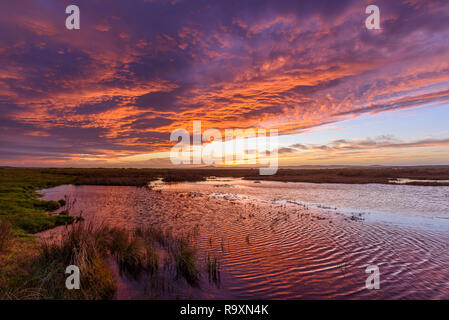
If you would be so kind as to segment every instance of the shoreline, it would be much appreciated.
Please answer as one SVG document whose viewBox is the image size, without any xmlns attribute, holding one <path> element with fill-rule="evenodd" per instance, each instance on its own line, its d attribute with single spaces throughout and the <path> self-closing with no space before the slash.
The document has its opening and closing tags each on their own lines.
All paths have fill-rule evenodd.
<svg viewBox="0 0 449 320">
<path fill-rule="evenodd" d="M 327 183 L 366 184 L 372 183 L 387 184 L 397 184 L 393 181 L 410 180 L 400 184 L 404 185 L 437 186 L 449 186 L 449 166 L 436 166 L 432 167 L 368 167 L 358 168 L 287 169 L 280 167 L 274 176 L 260 176 L 258 169 L 238 168 L 208 168 L 145 169 L 91 168 L 68 168 L 34 169 L 0 168 L 0 173 L 12 176 L 14 172 L 20 175 L 45 175 L 68 181 L 77 185 L 111 185 L 146 186 L 149 182 L 159 179 L 169 182 L 203 181 L 209 177 L 221 177 L 240 178 L 248 180 L 292 182 Z"/>
</svg>

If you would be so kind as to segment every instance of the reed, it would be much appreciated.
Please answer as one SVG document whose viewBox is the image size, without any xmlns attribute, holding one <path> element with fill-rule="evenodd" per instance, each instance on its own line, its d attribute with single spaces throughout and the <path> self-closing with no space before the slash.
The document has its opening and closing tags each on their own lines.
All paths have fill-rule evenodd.
<svg viewBox="0 0 449 320">
<path fill-rule="evenodd" d="M 192 286 L 196 286 L 198 283 L 198 274 L 199 274 L 196 262 L 196 250 L 188 245 L 186 239 L 177 239 L 171 249 L 171 253 L 175 261 L 176 269 L 178 277 L 182 277 Z"/>
<path fill-rule="evenodd" d="M 211 280 L 215 282 L 218 282 L 219 281 L 220 273 L 220 268 L 219 264 L 218 259 L 219 258 L 215 257 L 212 259 L 211 260 L 209 253 L 208 255 L 206 265 L 208 274 L 209 276 L 209 280 Z"/>
<path fill-rule="evenodd" d="M 41 280 L 37 285 L 44 299 L 87 299 L 91 300 L 106 299 L 111 299 L 115 291 L 115 285 L 106 261 L 109 244 L 105 237 L 109 230 L 105 227 L 95 228 L 91 225 L 87 225 L 80 223 L 68 228 L 59 241 L 51 243 L 43 243 L 41 249 L 40 253 L 33 263 L 36 267 L 36 272 Z M 82 290 L 67 290 L 65 283 L 66 275 L 63 273 L 68 265 L 77 265 L 81 271 L 81 284 Z"/>
<path fill-rule="evenodd" d="M 13 238 L 14 234 L 13 232 L 12 225 L 8 220 L 0 220 L 0 252 L 6 249 L 11 242 Z"/>
</svg>

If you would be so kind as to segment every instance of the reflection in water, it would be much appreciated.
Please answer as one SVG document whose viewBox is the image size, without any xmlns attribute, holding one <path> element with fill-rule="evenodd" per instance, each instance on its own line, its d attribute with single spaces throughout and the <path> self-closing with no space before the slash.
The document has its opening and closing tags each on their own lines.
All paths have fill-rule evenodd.
<svg viewBox="0 0 449 320">
<path fill-rule="evenodd" d="M 395 179 L 390 179 L 389 183 L 401 184 L 405 184 L 415 182 L 434 183 L 449 183 L 449 180 L 433 180 L 417 179 L 399 178 L 393 178 Z"/>
<path fill-rule="evenodd" d="M 195 244 L 198 249 L 198 263 L 205 269 L 207 257 L 218 257 L 221 272 L 219 285 L 209 280 L 205 271 L 201 277 L 200 287 L 183 293 L 182 297 L 237 299 L 364 298 L 449 298 L 448 207 L 449 188 L 379 185 L 343 185 L 267 182 L 258 183 L 236 179 L 207 181 L 200 183 L 158 184 L 154 189 L 130 187 L 74 186 L 62 186 L 44 191 L 45 199 L 59 199 L 67 195 L 78 199 L 71 214 L 81 214 L 89 221 L 131 228 L 141 225 L 158 224 L 176 234 L 196 233 Z M 133 283 L 120 279 L 118 298 L 147 298 L 143 283 Z M 379 265 L 381 278 L 380 290 L 365 290 L 366 267 L 372 264 Z"/>
</svg>

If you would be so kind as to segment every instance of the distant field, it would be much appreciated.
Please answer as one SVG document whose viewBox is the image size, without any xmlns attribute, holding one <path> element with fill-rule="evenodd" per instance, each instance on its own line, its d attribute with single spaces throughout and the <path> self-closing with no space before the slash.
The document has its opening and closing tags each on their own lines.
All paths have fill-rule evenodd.
<svg viewBox="0 0 449 320">
<path fill-rule="evenodd" d="M 75 178 L 75 184 L 104 185 L 131 185 L 136 186 L 145 185 L 150 181 L 161 178 L 168 182 L 185 181 L 201 181 L 211 176 L 222 177 L 237 177 L 252 180 L 286 181 L 295 182 L 328 183 L 379 183 L 388 184 L 391 179 L 404 178 L 422 180 L 449 180 L 449 167 L 391 167 L 379 168 L 374 168 L 303 169 L 279 169 L 275 175 L 269 176 L 261 176 L 258 169 L 229 169 L 225 168 L 197 169 L 40 169 L 44 173 L 69 176 Z M 408 184 L 425 185 L 444 185 L 441 183 L 412 182 Z"/>
<path fill-rule="evenodd" d="M 324 183 L 342 183 L 359 184 L 374 183 L 389 184 L 391 180 L 396 179 L 436 180 L 449 180 L 449 167 L 437 167 L 433 168 L 429 167 L 393 167 L 391 168 L 352 168 L 330 169 L 280 169 L 274 176 L 244 176 L 247 179 L 295 182 Z M 424 182 L 418 181 L 416 182 L 410 182 L 405 184 L 412 185 L 423 185 L 436 186 L 449 185 L 449 183 Z"/>
</svg>

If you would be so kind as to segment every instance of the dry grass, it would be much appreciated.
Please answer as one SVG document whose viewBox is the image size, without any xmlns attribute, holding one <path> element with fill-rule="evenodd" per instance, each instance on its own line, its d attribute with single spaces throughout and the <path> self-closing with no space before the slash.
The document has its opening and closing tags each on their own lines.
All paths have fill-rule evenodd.
<svg viewBox="0 0 449 320">
<path fill-rule="evenodd" d="M 14 235 L 13 229 L 12 228 L 12 224 L 7 220 L 0 220 L 0 252 L 1 252 L 6 249 L 13 239 Z"/>
<path fill-rule="evenodd" d="M 108 255 L 109 241 L 109 229 L 104 227 L 95 228 L 91 225 L 87 225 L 80 223 L 67 230 L 59 242 L 53 243 L 44 243 L 41 248 L 41 252 L 36 262 L 39 267 L 42 280 L 41 288 L 45 299 L 87 299 L 92 300 L 105 299 L 109 299 L 113 297 L 115 291 L 115 287 L 111 272 L 109 270 L 105 259 Z M 68 265 L 77 265 L 80 269 L 82 290 L 68 290 L 65 286 L 65 280 L 67 276 L 64 272 Z"/>
<path fill-rule="evenodd" d="M 214 282 L 217 283 L 219 282 L 220 276 L 220 268 L 217 256 L 211 259 L 210 256 L 211 255 L 208 255 L 206 264 L 207 270 L 209 276 L 209 280 Z"/>
<path fill-rule="evenodd" d="M 429 180 L 449 180 L 449 167 L 384 167 L 368 168 L 351 168 L 329 169 L 279 169 L 275 175 L 269 176 L 249 175 L 245 175 L 243 179 L 254 180 L 263 180 L 289 182 L 329 183 L 363 184 L 372 183 L 389 184 L 391 179 L 403 178 Z M 431 184 L 424 182 L 414 182 L 413 185 L 448 185 L 443 183 L 439 184 Z"/>
<path fill-rule="evenodd" d="M 176 241 L 174 245 L 171 249 L 171 252 L 176 264 L 177 275 L 183 277 L 190 285 L 194 286 L 198 284 L 198 278 L 199 272 L 196 263 L 196 250 L 188 245 L 186 239 L 181 239 Z"/>
<path fill-rule="evenodd" d="M 63 175 L 74 178 L 77 184 L 108 185 L 122 185 L 145 186 L 150 181 L 160 178 L 167 182 L 200 181 L 212 176 L 219 177 L 236 177 L 251 180 L 264 180 L 298 182 L 327 183 L 376 183 L 389 184 L 389 179 L 400 178 L 434 180 L 449 180 L 449 166 L 418 166 L 414 167 L 352 167 L 308 169 L 298 169 L 280 168 L 274 176 L 260 176 L 257 168 L 219 168 L 163 169 L 43 169 L 43 173 L 55 175 Z M 413 184 L 420 184 L 419 181 Z M 421 185 L 429 185 L 425 183 Z"/>
<path fill-rule="evenodd" d="M 0 299 L 85 299 L 90 300 L 113 299 L 116 288 L 110 268 L 111 258 L 116 262 L 122 275 L 131 276 L 137 280 L 143 273 L 155 281 L 159 280 L 158 275 L 160 256 L 162 252 L 166 264 L 172 265 L 167 268 L 176 272 L 173 279 L 182 278 L 190 285 L 196 285 L 198 280 L 198 271 L 196 263 L 196 250 L 189 246 L 187 239 L 179 239 L 157 228 L 139 228 L 132 232 L 122 229 L 103 226 L 97 227 L 83 223 L 77 223 L 66 229 L 59 240 L 48 243 L 39 244 L 30 238 L 27 243 L 33 249 L 28 251 L 17 245 L 20 241 L 12 237 L 13 247 L 7 252 L 3 252 L 0 256 L 0 260 L 9 262 L 5 264 L 0 264 Z M 67 275 L 65 271 L 68 265 L 77 265 L 80 270 L 80 290 L 68 290 L 65 286 Z M 23 251 L 23 255 L 18 254 L 18 250 Z M 9 227 L 3 227 L 6 231 Z"/>
<path fill-rule="evenodd" d="M 154 270 L 157 265 L 155 262 L 159 260 L 156 253 L 157 252 L 156 245 L 159 245 L 159 249 L 164 249 L 169 254 L 165 254 L 165 265 L 174 263 L 174 268 L 176 272 L 176 277 L 185 279 L 188 284 L 195 287 L 198 284 L 199 274 L 197 263 L 196 249 L 189 245 L 189 237 L 179 238 L 175 237 L 168 232 L 164 232 L 161 228 L 149 227 L 146 228 L 137 228 L 135 231 L 135 235 L 144 239 L 150 254 L 147 254 L 147 260 L 150 264 L 147 263 L 147 270 Z"/>
</svg>

